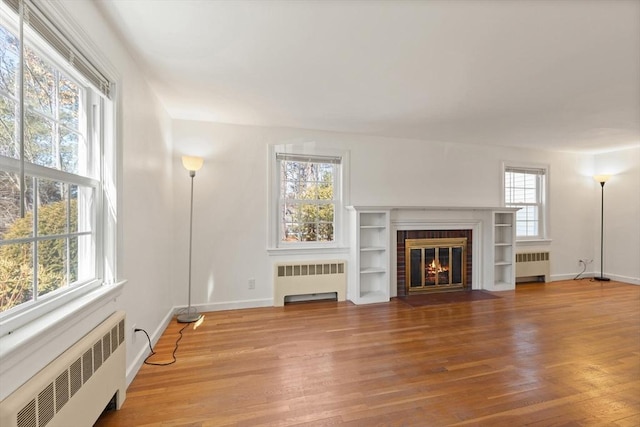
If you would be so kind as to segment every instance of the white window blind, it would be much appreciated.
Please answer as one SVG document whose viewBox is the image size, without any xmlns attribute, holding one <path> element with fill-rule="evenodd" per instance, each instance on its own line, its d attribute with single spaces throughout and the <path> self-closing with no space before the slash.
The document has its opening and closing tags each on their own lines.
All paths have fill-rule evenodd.
<svg viewBox="0 0 640 427">
<path fill-rule="evenodd" d="M 107 78 L 105 73 L 101 71 L 89 60 L 74 45 L 42 12 L 37 5 L 30 1 L 24 0 L 1 0 L 6 4 L 17 14 L 22 16 L 23 22 L 34 30 L 64 59 L 106 97 L 110 98 L 112 85 L 111 81 Z"/>
</svg>

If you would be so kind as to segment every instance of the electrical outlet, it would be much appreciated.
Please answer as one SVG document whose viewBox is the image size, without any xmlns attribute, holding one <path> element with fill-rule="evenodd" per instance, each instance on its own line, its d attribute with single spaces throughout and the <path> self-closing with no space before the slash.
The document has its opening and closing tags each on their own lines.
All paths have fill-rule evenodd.
<svg viewBox="0 0 640 427">
<path fill-rule="evenodd" d="M 134 324 L 131 329 L 132 333 L 132 343 L 134 343 L 136 339 L 136 330 L 137 328 L 135 324 Z"/>
<path fill-rule="evenodd" d="M 252 290 L 255 289 L 255 278 L 249 278 L 248 283 L 248 289 Z"/>
</svg>

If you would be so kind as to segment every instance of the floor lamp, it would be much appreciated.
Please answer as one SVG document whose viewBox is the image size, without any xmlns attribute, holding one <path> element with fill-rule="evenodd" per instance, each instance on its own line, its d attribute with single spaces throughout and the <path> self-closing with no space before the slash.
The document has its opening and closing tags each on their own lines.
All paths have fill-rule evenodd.
<svg viewBox="0 0 640 427">
<path fill-rule="evenodd" d="M 604 237 L 604 186 L 610 177 L 609 175 L 597 175 L 593 177 L 601 186 L 601 236 L 600 261 L 601 273 L 599 277 L 593 277 L 597 281 L 610 281 L 610 279 L 604 276 L 603 272 L 604 268 L 603 259 Z"/>
<path fill-rule="evenodd" d="M 193 209 L 193 192 L 194 178 L 197 170 L 201 168 L 203 164 L 203 159 L 198 157 L 183 156 L 182 161 L 184 168 L 189 171 L 191 182 L 190 205 L 189 235 L 189 239 L 188 290 L 188 303 L 187 312 L 177 315 L 177 321 L 180 323 L 189 323 L 198 321 L 202 316 L 195 307 L 191 307 L 191 295 L 192 257 L 192 243 Z"/>
</svg>

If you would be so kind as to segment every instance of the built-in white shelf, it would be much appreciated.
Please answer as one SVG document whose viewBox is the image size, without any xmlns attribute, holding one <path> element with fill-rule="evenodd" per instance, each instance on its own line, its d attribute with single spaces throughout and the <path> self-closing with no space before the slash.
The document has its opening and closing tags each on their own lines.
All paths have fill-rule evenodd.
<svg viewBox="0 0 640 427">
<path fill-rule="evenodd" d="M 349 273 L 348 299 L 357 304 L 363 304 L 388 301 L 397 289 L 397 278 L 392 276 L 397 268 L 396 251 L 396 232 L 400 230 L 419 230 L 472 229 L 473 233 L 472 255 L 473 259 L 472 288 L 500 291 L 515 289 L 515 216 L 517 208 L 491 207 L 455 206 L 448 207 L 436 206 L 350 206 L 350 253 L 352 262 Z"/>
<path fill-rule="evenodd" d="M 347 298 L 356 304 L 365 304 L 389 301 L 389 285 L 390 281 L 389 272 L 390 268 L 389 259 L 389 211 L 381 210 L 362 210 L 351 208 L 352 221 L 351 252 L 355 264 L 351 274 Z"/>
<path fill-rule="evenodd" d="M 496 290 L 507 288 L 511 289 L 515 287 L 515 211 L 510 210 L 508 211 L 494 211 L 492 216 L 493 244 L 493 259 L 494 263 L 493 276 L 493 289 Z"/>
</svg>

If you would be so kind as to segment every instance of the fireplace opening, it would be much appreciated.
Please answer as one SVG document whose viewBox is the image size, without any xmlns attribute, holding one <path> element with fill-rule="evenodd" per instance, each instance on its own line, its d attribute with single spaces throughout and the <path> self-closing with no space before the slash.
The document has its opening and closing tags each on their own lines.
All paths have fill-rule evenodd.
<svg viewBox="0 0 640 427">
<path fill-rule="evenodd" d="M 397 230 L 396 251 L 396 259 L 397 295 L 400 297 L 423 292 L 424 293 L 459 291 L 471 290 L 473 283 L 473 231 L 470 229 L 439 229 L 435 230 L 415 229 L 410 230 Z M 411 260 L 407 258 L 405 241 L 412 239 L 416 240 L 437 239 L 466 239 L 466 246 L 463 253 L 463 266 L 462 280 L 464 284 L 462 287 L 456 285 L 446 286 L 426 285 L 423 289 L 419 289 L 414 285 L 414 290 L 410 291 L 409 283 L 407 280 L 407 262 Z"/>
<path fill-rule="evenodd" d="M 466 258 L 467 238 L 429 238 L 405 239 L 405 281 L 407 294 L 423 292 L 454 290 L 459 290 L 465 288 L 466 272 Z"/>
</svg>

